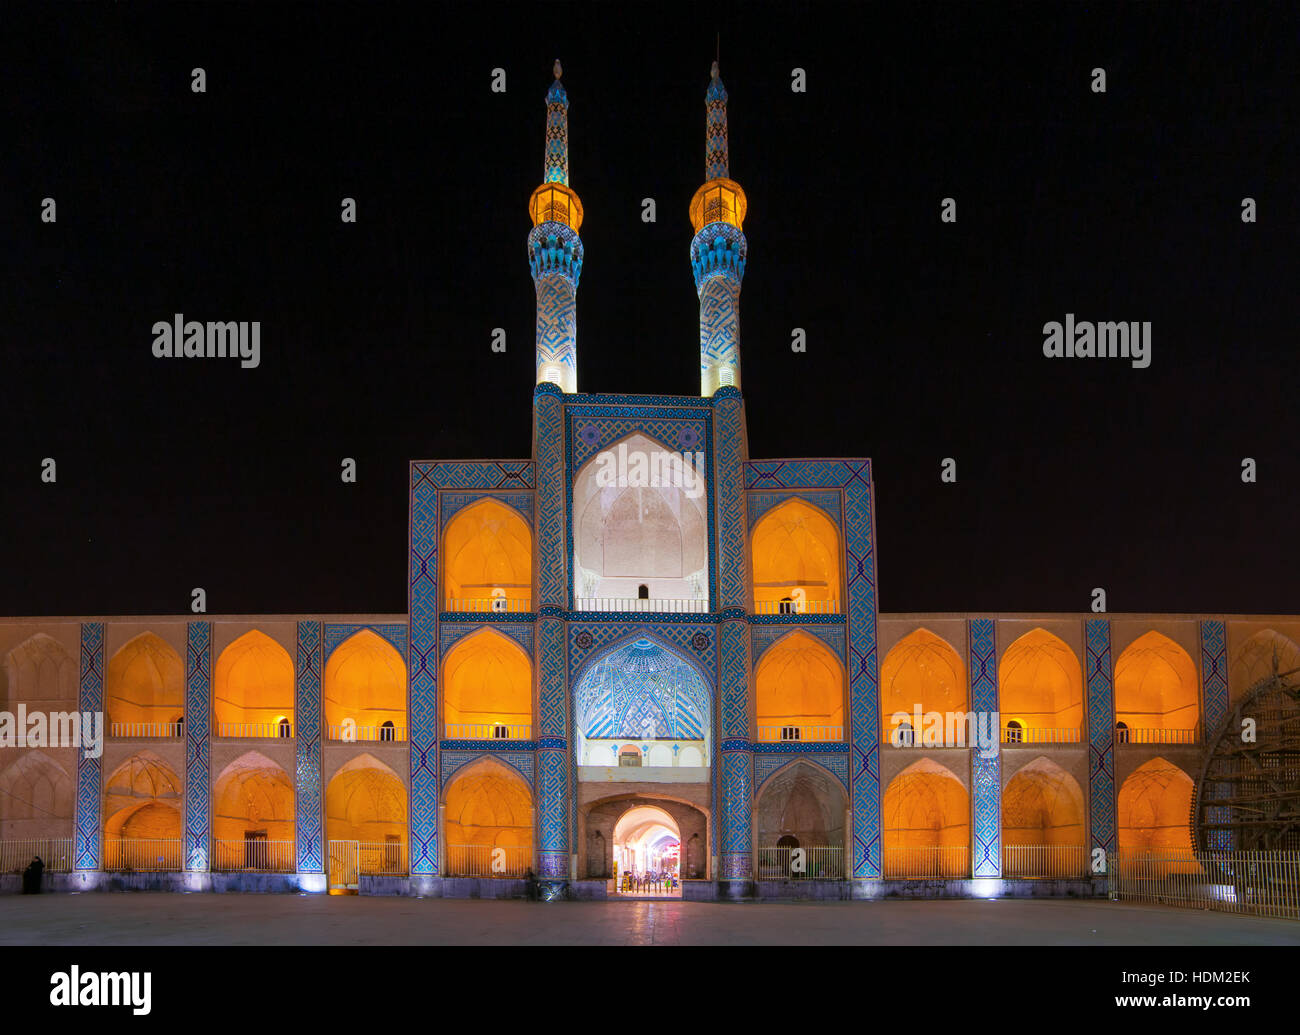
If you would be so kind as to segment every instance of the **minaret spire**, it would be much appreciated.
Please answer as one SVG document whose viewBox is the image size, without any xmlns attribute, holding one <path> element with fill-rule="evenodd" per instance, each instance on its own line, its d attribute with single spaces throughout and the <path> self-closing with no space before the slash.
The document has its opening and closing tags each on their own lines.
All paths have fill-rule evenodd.
<svg viewBox="0 0 1300 1035">
<path fill-rule="evenodd" d="M 576 393 L 576 295 L 584 251 L 578 232 L 584 214 L 578 195 L 569 186 L 568 135 L 568 96 L 561 81 L 562 69 L 558 58 L 553 65 L 554 80 L 546 95 L 547 113 L 543 181 L 530 197 L 529 212 L 534 225 L 528 236 L 529 261 L 536 292 L 536 384 L 554 383 L 567 393 Z"/>
<path fill-rule="evenodd" d="M 690 217 L 696 233 L 691 245 L 691 259 L 700 307 L 701 394 L 709 398 L 722 386 L 740 387 L 739 325 L 739 298 L 747 255 L 747 242 L 742 229 L 748 203 L 742 187 L 730 178 L 727 115 L 728 96 L 720 76 L 718 60 L 713 61 L 705 97 L 706 117 L 705 182 L 697 191 L 690 205 Z"/>
</svg>

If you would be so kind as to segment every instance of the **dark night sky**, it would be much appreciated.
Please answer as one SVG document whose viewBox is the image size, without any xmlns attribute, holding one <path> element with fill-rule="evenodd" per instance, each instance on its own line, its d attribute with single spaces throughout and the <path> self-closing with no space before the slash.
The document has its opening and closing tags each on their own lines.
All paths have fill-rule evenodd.
<svg viewBox="0 0 1300 1035">
<path fill-rule="evenodd" d="M 518 458 L 530 454 L 534 299 L 524 249 L 527 198 L 541 178 L 545 93 L 558 54 L 570 98 L 572 184 L 586 205 L 578 339 L 581 390 L 698 393 L 698 311 L 688 261 L 687 203 L 703 176 L 703 96 L 718 29 L 730 106 L 731 173 L 748 191 L 750 259 L 742 297 L 742 365 L 752 456 L 870 456 L 874 459 L 882 611 L 1086 611 L 1092 586 L 1106 587 L 1112 611 L 1300 612 L 1296 426 L 1300 54 L 1296 14 L 1280 7 L 951 4 L 936 7 L 627 5 L 413 7 L 7 5 L 0 64 L 4 143 L 0 166 L 0 437 L 0 614 L 188 613 L 190 587 L 204 586 L 211 613 L 406 611 L 407 462 L 414 458 Z M 1041 325 L 1069 311 L 1083 319 L 1152 321 L 1153 364 L 1043 358 Z M 262 364 L 153 358 L 151 325 L 178 311 L 196 319 L 262 321 Z M 358 198 L 359 224 L 339 222 L 342 196 Z M 358 458 L 359 484 L 340 483 L 341 457 Z M 957 198 L 958 224 L 939 223 L 940 198 Z M 1241 484 L 1241 457 L 1259 461 L 1259 484 Z M 1257 198 L 1259 223 L 1240 222 L 1241 197 Z M 942 457 L 958 459 L 958 484 L 940 483 Z M 208 94 L 190 93 L 191 67 L 207 69 Z M 790 352 L 791 327 L 807 328 L 808 354 Z M 58 224 L 39 222 L 42 197 L 56 197 Z M 489 351 L 492 327 L 508 329 L 509 352 Z M 1107 68 L 1108 93 L 1088 90 L 1093 66 Z M 659 222 L 642 224 L 640 198 L 656 198 Z M 57 485 L 39 481 L 44 456 L 58 460 Z M 494 66 L 508 70 L 507 94 L 489 92 Z M 790 92 L 792 67 L 807 69 L 808 93 Z"/>
</svg>

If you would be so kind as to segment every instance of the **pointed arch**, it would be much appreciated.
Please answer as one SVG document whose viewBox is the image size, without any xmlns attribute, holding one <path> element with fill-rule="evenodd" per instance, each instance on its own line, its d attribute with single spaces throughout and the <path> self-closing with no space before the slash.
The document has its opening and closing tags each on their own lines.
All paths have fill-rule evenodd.
<svg viewBox="0 0 1300 1035">
<path fill-rule="evenodd" d="M 922 727 L 917 724 L 916 713 L 966 713 L 968 699 L 965 667 L 959 654 L 945 639 L 922 627 L 902 638 L 887 654 L 881 668 L 881 728 L 884 740 L 888 742 L 896 729 L 911 730 L 914 735 L 910 743 L 919 744 Z M 902 714 L 908 715 L 907 719 L 896 718 Z"/>
<path fill-rule="evenodd" d="M 882 841 L 884 872 L 885 877 L 957 877 L 969 874 L 970 796 L 964 785 L 948 768 L 928 758 L 922 758 L 900 772 L 889 784 L 882 799 Z"/>
<path fill-rule="evenodd" d="M 405 785 L 393 770 L 375 757 L 367 753 L 357 756 L 339 768 L 326 787 L 326 839 L 359 842 L 359 869 L 361 873 L 397 874 L 406 872 L 406 840 L 408 797 Z"/>
<path fill-rule="evenodd" d="M 75 786 L 70 774 L 54 759 L 39 749 L 30 749 L 23 752 L 0 773 L 0 840 L 18 840 L 67 836 L 71 835 L 74 812 Z"/>
<path fill-rule="evenodd" d="M 1039 756 L 1020 768 L 1008 782 L 1002 794 L 1002 823 L 1004 854 L 1004 877 L 1065 877 L 1082 875 L 1086 869 L 1086 814 L 1084 793 L 1076 779 L 1045 756 Z"/>
<path fill-rule="evenodd" d="M 1199 679 L 1195 664 L 1183 648 L 1159 632 L 1151 630 L 1134 640 L 1116 659 L 1114 671 L 1114 704 L 1117 723 L 1125 723 L 1129 739 L 1141 742 L 1174 743 L 1192 743 L 1198 739 L 1200 720 Z"/>
<path fill-rule="evenodd" d="M 447 654 L 443 663 L 443 705 L 446 736 L 453 738 L 492 738 L 505 733 L 511 739 L 529 739 L 532 734 L 533 697 L 533 674 L 530 658 L 514 640 L 489 627 L 485 627 L 460 639 Z"/>
<path fill-rule="evenodd" d="M 447 848 L 447 873 L 451 876 L 519 876 L 531 864 L 533 839 L 533 802 L 531 790 L 518 772 L 490 757 L 483 757 L 460 769 L 447 784 L 444 796 L 444 820 Z M 505 869 L 494 869 L 494 857 Z M 493 849 L 505 850 L 494 856 Z"/>
<path fill-rule="evenodd" d="M 574 595 L 579 601 L 614 598 L 665 601 L 699 601 L 698 608 L 708 608 L 708 517 L 705 473 L 696 454 L 673 450 L 638 430 L 593 454 L 574 477 L 572 499 L 574 558 Z"/>
<path fill-rule="evenodd" d="M 179 736 L 179 729 L 174 726 L 183 719 L 184 705 L 185 671 L 181 656 L 168 644 L 153 632 L 144 632 L 129 640 L 110 659 L 105 677 L 104 691 L 109 723 L 122 729 L 121 735 L 157 735 L 151 730 L 166 727 Z"/>
<path fill-rule="evenodd" d="M 5 659 L 6 691 L 3 698 L 6 710 L 14 711 L 20 702 L 32 707 L 74 702 L 77 697 L 77 665 L 71 654 L 54 638 L 44 633 L 36 633 L 9 651 Z"/>
<path fill-rule="evenodd" d="M 796 589 L 801 592 L 804 600 L 818 603 L 816 610 L 836 612 L 841 609 L 842 547 L 839 529 L 824 510 L 798 497 L 792 497 L 768 510 L 756 523 L 750 536 L 755 608 L 758 612 L 778 610 L 782 601 L 797 599 Z M 798 611 L 797 603 L 788 609 Z"/>
<path fill-rule="evenodd" d="M 406 727 L 407 669 L 402 657 L 388 641 L 371 629 L 361 629 L 334 649 L 326 664 L 323 693 L 328 739 L 342 739 L 342 729 L 347 719 L 355 723 L 357 740 L 407 740 Z"/>
<path fill-rule="evenodd" d="M 484 497 L 454 513 L 443 534 L 443 580 L 445 605 L 449 610 L 492 611 L 494 598 L 515 602 L 511 610 L 528 610 L 531 605 L 533 554 L 532 534 L 528 524 L 520 513 L 497 498 Z"/>
<path fill-rule="evenodd" d="M 296 868 L 295 837 L 295 792 L 292 780 L 279 764 L 258 751 L 248 751 L 225 766 L 214 783 L 212 803 L 213 871 L 262 870 L 284 872 Z"/>
<path fill-rule="evenodd" d="M 1083 716 L 1083 687 L 1082 670 L 1077 656 L 1064 641 L 1041 627 L 1037 627 L 1017 638 L 1003 653 L 998 671 L 1001 720 L 1004 728 L 1013 722 L 1019 724 L 1025 742 L 1076 742 L 1079 738 Z"/>
<path fill-rule="evenodd" d="M 294 727 L 295 679 L 294 663 L 287 650 L 274 639 L 254 628 L 234 640 L 222 651 L 215 666 L 212 691 L 218 736 L 278 736 L 281 720 L 287 720 L 291 731 Z"/>
<path fill-rule="evenodd" d="M 1158 755 L 1135 769 L 1123 782 L 1118 797 L 1118 841 L 1123 865 L 1140 865 L 1153 876 L 1174 873 L 1200 873 L 1193 852 L 1190 825 L 1194 783 L 1180 767 Z"/>
<path fill-rule="evenodd" d="M 842 879 L 844 875 L 843 853 L 845 834 L 847 799 L 841 782 L 820 765 L 798 759 L 776 771 L 762 785 L 755 800 L 755 828 L 759 878 L 776 879 L 788 877 L 788 861 L 784 852 L 774 850 L 788 846 L 805 848 L 809 853 L 810 868 L 804 872 L 814 879 Z"/>
<path fill-rule="evenodd" d="M 150 751 L 140 751 L 128 758 L 106 779 L 103 802 L 104 864 L 106 870 L 178 870 L 182 868 L 181 855 L 183 783 L 165 759 Z"/>
<path fill-rule="evenodd" d="M 845 690 L 844 669 L 835 653 L 820 639 L 802 630 L 796 629 L 775 642 L 761 656 L 755 675 L 756 722 L 759 741 L 778 741 L 784 739 L 839 741 L 844 740 Z"/>
<path fill-rule="evenodd" d="M 1234 704 L 1243 697 L 1262 680 L 1273 674 L 1275 657 L 1278 673 L 1284 673 L 1300 669 L 1300 647 L 1290 638 L 1271 628 L 1258 631 L 1247 639 L 1235 653 L 1230 668 L 1230 689 L 1231 699 Z"/>
</svg>

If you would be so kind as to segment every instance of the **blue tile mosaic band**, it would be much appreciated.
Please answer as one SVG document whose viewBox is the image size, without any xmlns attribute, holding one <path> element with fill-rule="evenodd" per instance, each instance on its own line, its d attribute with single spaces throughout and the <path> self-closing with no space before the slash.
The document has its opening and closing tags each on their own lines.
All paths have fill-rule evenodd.
<svg viewBox="0 0 1300 1035">
<path fill-rule="evenodd" d="M 1202 741 L 1208 743 L 1215 736 L 1229 710 L 1228 666 L 1227 659 L 1225 622 L 1217 620 L 1208 620 L 1200 622 L 1201 661 L 1201 672 L 1203 692 L 1203 709 L 1204 715 Z"/>
<path fill-rule="evenodd" d="M 203 872 L 209 869 L 210 803 L 210 775 L 211 655 L 212 630 L 210 622 L 189 622 L 187 633 L 185 736 L 185 799 L 184 834 L 185 870 Z"/>
<path fill-rule="evenodd" d="M 83 752 L 77 763 L 77 794 L 74 851 L 75 868 L 79 870 L 99 870 L 101 865 L 102 797 L 101 757 L 88 758 Z M 81 626 L 78 707 L 81 712 L 104 713 L 105 638 L 103 622 L 85 622 Z"/>
<path fill-rule="evenodd" d="M 972 751 L 972 767 L 973 807 L 972 874 L 976 877 L 1000 877 L 1002 868 L 1001 831 L 1000 731 L 996 731 L 991 755 L 986 756 L 977 745 Z M 969 697 L 973 712 L 990 716 L 999 713 L 995 628 L 992 620 L 976 619 L 969 622 Z"/>
<path fill-rule="evenodd" d="M 1110 621 L 1106 619 L 1090 619 L 1086 621 L 1090 815 L 1093 846 L 1102 848 L 1109 856 L 1116 848 L 1116 810 L 1113 732 L 1114 728 L 1113 683 Z"/>
<path fill-rule="evenodd" d="M 302 621 L 297 623 L 297 651 L 295 704 L 296 738 L 295 742 L 297 795 L 296 806 L 297 870 L 303 873 L 319 873 L 324 871 L 325 853 L 322 824 L 321 690 L 323 673 L 322 630 L 320 622 Z"/>
</svg>

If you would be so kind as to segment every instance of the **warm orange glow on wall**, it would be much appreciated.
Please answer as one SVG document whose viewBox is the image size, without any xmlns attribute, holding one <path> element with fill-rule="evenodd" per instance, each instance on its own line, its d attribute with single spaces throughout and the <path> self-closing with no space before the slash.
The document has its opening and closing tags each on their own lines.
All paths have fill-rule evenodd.
<svg viewBox="0 0 1300 1035">
<path fill-rule="evenodd" d="M 881 690 L 882 730 L 888 735 L 895 727 L 892 717 L 900 711 L 912 717 L 918 705 L 923 715 L 927 712 L 965 712 L 967 699 L 965 668 L 956 650 L 945 640 L 926 629 L 920 628 L 905 636 L 887 654 L 881 668 Z M 914 728 L 918 738 L 921 732 L 913 718 L 908 718 L 908 724 Z"/>
<path fill-rule="evenodd" d="M 796 762 L 772 776 L 764 785 L 755 803 L 755 823 L 758 847 L 765 848 L 777 846 L 782 837 L 793 837 L 801 847 L 835 847 L 843 845 L 846 801 L 841 784 L 821 768 L 805 762 Z"/>
<path fill-rule="evenodd" d="M 125 762 L 106 780 L 103 803 L 105 838 L 181 839 L 181 820 L 182 782 L 166 762 L 151 752 L 144 751 L 134 755 Z"/>
<path fill-rule="evenodd" d="M 777 642 L 763 654 L 756 673 L 756 721 L 759 726 L 844 726 L 844 673 L 838 659 L 822 640 L 802 631 L 795 631 Z"/>
<path fill-rule="evenodd" d="M 690 204 L 690 217 L 694 231 L 698 233 L 705 225 L 721 221 L 742 230 L 747 208 L 747 199 L 745 193 L 738 183 L 728 178 L 719 178 L 710 180 L 698 189 Z"/>
<path fill-rule="evenodd" d="M 1195 665 L 1185 651 L 1171 639 L 1153 630 L 1139 637 L 1124 650 L 1115 663 L 1114 676 L 1116 719 L 1134 730 L 1142 729 L 1195 730 L 1199 724 L 1199 681 Z"/>
<path fill-rule="evenodd" d="M 392 770 L 370 755 L 364 754 L 351 760 L 331 779 L 326 792 L 326 835 L 328 840 L 358 841 L 364 844 L 384 844 L 394 837 L 399 844 L 406 841 L 407 792 L 405 786 Z"/>
<path fill-rule="evenodd" d="M 552 221 L 562 223 L 576 232 L 580 229 L 583 219 L 583 207 L 579 198 L 575 191 L 563 184 L 553 182 L 540 185 L 530 197 L 528 210 L 534 226 L 543 222 Z"/>
<path fill-rule="evenodd" d="M 53 710 L 59 703 L 76 701 L 77 694 L 78 664 L 57 640 L 43 633 L 36 633 L 10 651 L 5 659 L 4 678 L 0 678 L 0 701 L 8 711 L 15 712 L 19 702 L 25 703 L 29 709 L 49 707 Z"/>
<path fill-rule="evenodd" d="M 530 725 L 532 721 L 532 672 L 528 656 L 514 641 L 491 629 L 483 629 L 459 640 L 447 655 L 443 669 L 444 722 L 448 724 L 485 724 Z"/>
<path fill-rule="evenodd" d="M 265 634 L 257 630 L 251 630 L 232 642 L 219 656 L 214 672 L 213 692 L 216 723 L 258 724 L 275 725 L 281 717 L 288 718 L 292 725 L 295 689 L 293 661 L 285 648 Z"/>
<path fill-rule="evenodd" d="M 841 601 L 840 541 L 836 526 L 822 510 L 798 498 L 792 498 L 768 511 L 756 524 L 752 536 L 752 558 L 755 603 L 778 601 L 791 597 L 793 589 L 802 589 L 808 601 Z"/>
<path fill-rule="evenodd" d="M 1084 796 L 1079 784 L 1071 775 L 1045 757 L 1039 757 L 1022 767 L 1008 783 L 1003 793 L 1003 843 L 1007 846 L 1084 846 L 1086 839 Z"/>
<path fill-rule="evenodd" d="M 459 771 L 447 787 L 444 814 L 447 846 L 532 846 L 532 797 L 528 787 L 518 773 L 492 759 L 482 759 Z"/>
<path fill-rule="evenodd" d="M 1254 634 L 1245 641 L 1234 655 L 1229 676 L 1230 701 L 1234 704 L 1273 673 L 1276 662 L 1276 672 L 1285 673 L 1300 669 L 1300 648 L 1292 639 L 1272 629 L 1265 629 Z"/>
<path fill-rule="evenodd" d="M 73 779 L 64 768 L 40 750 L 28 749 L 20 751 L 0 776 L 0 840 L 17 840 L 30 838 L 71 836 L 75 791 Z"/>
<path fill-rule="evenodd" d="M 184 706 L 184 667 L 180 656 L 157 635 L 146 632 L 135 637 L 117 651 L 109 663 L 105 679 L 105 698 L 109 723 L 174 723 L 182 717 Z"/>
<path fill-rule="evenodd" d="M 1168 873 L 1196 873 L 1201 871 L 1193 856 L 1190 825 L 1191 804 L 1194 792 L 1193 782 L 1179 767 L 1161 757 L 1156 757 L 1135 770 L 1123 783 L 1118 798 L 1118 837 L 1121 856 L 1126 849 L 1134 851 L 1150 850 L 1158 859 L 1175 859 L 1166 865 L 1157 865 L 1151 869 L 1152 877 Z"/>
<path fill-rule="evenodd" d="M 882 846 L 886 876 L 916 876 L 918 868 L 927 867 L 937 876 L 961 876 L 969 871 L 970 798 L 964 786 L 947 768 L 929 759 L 921 759 L 898 774 L 889 784 L 882 801 Z"/>
<path fill-rule="evenodd" d="M 351 718 L 361 728 L 378 728 L 388 721 L 401 728 L 406 728 L 406 667 L 400 655 L 390 643 L 371 630 L 363 629 L 341 644 L 331 655 L 326 665 L 323 693 L 327 727 L 336 727 Z"/>
<path fill-rule="evenodd" d="M 1062 640 L 1041 628 L 1035 628 L 1017 639 L 1004 651 L 999 668 L 999 696 L 1002 725 L 1015 720 L 1027 729 L 1079 730 L 1083 714 L 1082 672 L 1077 656 Z"/>
<path fill-rule="evenodd" d="M 294 838 L 294 787 L 285 771 L 274 762 L 257 752 L 248 752 L 225 768 L 216 781 L 213 798 L 213 817 L 212 834 L 214 841 L 243 842 L 248 831 L 265 831 L 266 840 L 272 842 L 292 842 Z"/>
<path fill-rule="evenodd" d="M 492 499 L 485 499 L 466 507 L 454 515 L 446 530 L 443 541 L 445 600 L 450 608 L 459 600 L 491 600 L 495 589 L 501 590 L 506 600 L 531 600 L 532 574 L 532 542 L 530 530 L 520 515 L 512 509 Z"/>
</svg>

